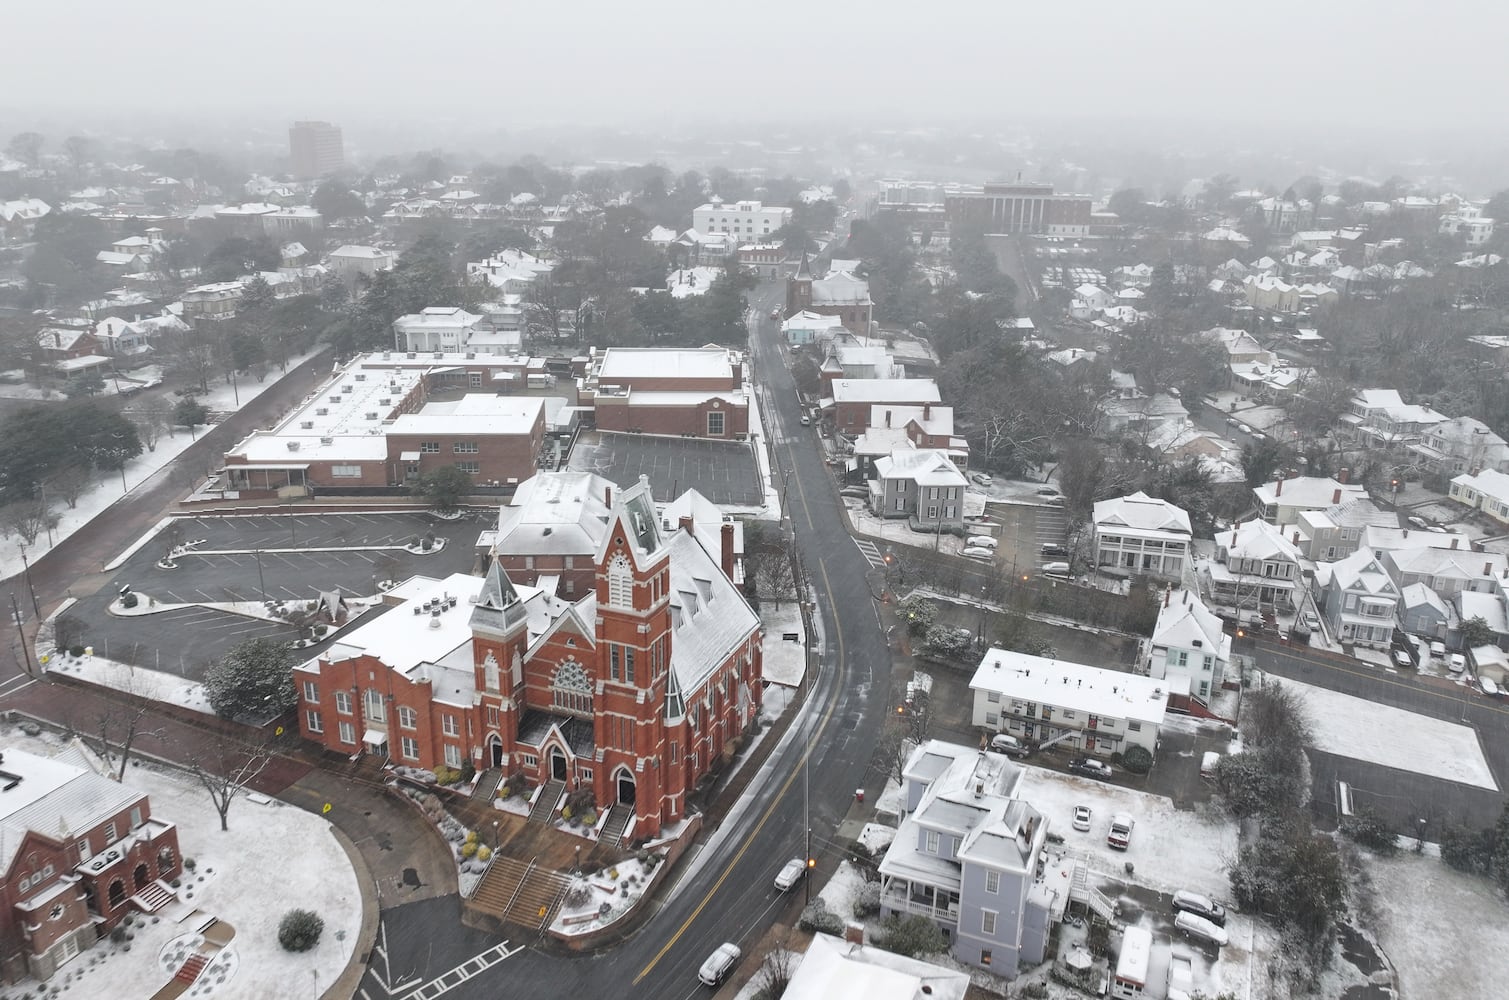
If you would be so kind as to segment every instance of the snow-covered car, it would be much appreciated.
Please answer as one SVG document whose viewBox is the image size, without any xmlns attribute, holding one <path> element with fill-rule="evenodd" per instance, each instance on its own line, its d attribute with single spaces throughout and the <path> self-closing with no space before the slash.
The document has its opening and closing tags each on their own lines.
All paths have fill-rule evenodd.
<svg viewBox="0 0 1509 1000">
<path fill-rule="evenodd" d="M 699 970 L 698 977 L 703 984 L 715 987 L 721 984 L 737 965 L 742 956 L 742 951 L 736 944 L 725 942 L 718 947 L 705 961 Z"/>
<path fill-rule="evenodd" d="M 810 416 L 805 413 L 803 413 L 800 418 L 800 424 L 803 426 L 810 426 L 811 422 Z"/>
<path fill-rule="evenodd" d="M 1076 758 L 1069 763 L 1070 772 L 1084 776 L 1105 779 L 1111 778 L 1112 769 L 1109 764 L 1094 758 Z"/>
<path fill-rule="evenodd" d="M 986 548 L 994 550 L 998 544 L 998 540 L 992 536 L 988 535 L 971 535 L 966 538 L 965 542 L 966 546 Z"/>
<path fill-rule="evenodd" d="M 1014 736 L 1006 733 L 999 733 L 992 737 L 989 746 L 992 751 L 1007 754 L 1013 756 L 1025 756 L 1030 752 L 1027 746 Z"/>
<path fill-rule="evenodd" d="M 995 549 L 978 546 L 968 546 L 963 549 L 961 554 L 967 557 L 985 561 L 989 561 L 993 559 L 995 555 Z"/>
<path fill-rule="evenodd" d="M 1088 832 L 1091 828 L 1091 824 L 1092 812 L 1090 807 L 1083 805 L 1076 805 L 1073 811 L 1072 826 L 1075 831 Z"/>
<path fill-rule="evenodd" d="M 1112 817 L 1107 837 L 1107 844 L 1114 849 L 1124 851 L 1129 848 L 1132 834 L 1135 827 L 1135 820 L 1127 813 L 1117 813 Z"/>
<path fill-rule="evenodd" d="M 1186 890 L 1179 890 L 1172 895 L 1172 905 L 1175 912 L 1189 912 L 1201 917 L 1219 926 L 1224 926 L 1226 921 L 1226 910 L 1222 905 L 1201 894 Z"/>
<path fill-rule="evenodd" d="M 1320 630 L 1320 620 L 1317 614 L 1312 611 L 1306 611 L 1303 616 L 1303 621 L 1306 627 L 1313 633 L 1318 633 Z"/>
<path fill-rule="evenodd" d="M 993 477 L 988 474 L 976 472 L 971 475 L 971 480 L 977 484 L 983 486 L 990 486 L 993 482 Z"/>
<path fill-rule="evenodd" d="M 775 878 L 774 884 L 777 889 L 783 892 L 791 890 L 799 883 L 806 873 L 806 861 L 802 858 L 792 858 L 785 863 Z"/>
<path fill-rule="evenodd" d="M 1465 670 L 1466 664 L 1464 655 L 1460 653 L 1454 653 L 1450 655 L 1448 663 L 1449 670 L 1453 673 L 1461 673 Z"/>
<path fill-rule="evenodd" d="M 1175 918 L 1175 927 L 1187 936 L 1197 938 L 1224 947 L 1228 941 L 1228 935 L 1224 928 L 1203 917 L 1187 911 L 1180 911 Z"/>
</svg>

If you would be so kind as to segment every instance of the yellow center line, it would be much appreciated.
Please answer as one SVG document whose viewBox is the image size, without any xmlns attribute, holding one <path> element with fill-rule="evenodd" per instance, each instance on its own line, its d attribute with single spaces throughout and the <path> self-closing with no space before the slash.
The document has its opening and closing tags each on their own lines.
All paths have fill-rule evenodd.
<svg viewBox="0 0 1509 1000">
<path fill-rule="evenodd" d="M 810 738 L 799 760 L 799 766 L 792 771 L 762 816 L 718 878 L 692 912 L 634 979 L 633 985 L 638 985 L 678 941 L 707 906 L 751 846 L 756 838 L 778 807 L 803 767 L 806 767 L 816 741 Z M 845 672 L 844 643 L 841 625 L 834 615 L 834 622 L 839 664 L 837 683 L 842 685 Z M 818 734 L 826 728 L 832 717 L 839 699 L 834 697 L 824 712 L 818 727 Z M 819 561 L 819 566 L 828 594 L 832 591 L 824 565 Z"/>
</svg>

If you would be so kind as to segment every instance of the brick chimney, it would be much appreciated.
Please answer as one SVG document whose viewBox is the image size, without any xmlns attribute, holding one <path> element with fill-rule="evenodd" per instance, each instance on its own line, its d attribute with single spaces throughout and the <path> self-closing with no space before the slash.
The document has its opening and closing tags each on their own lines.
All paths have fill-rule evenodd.
<svg viewBox="0 0 1509 1000">
<path fill-rule="evenodd" d="M 890 428 L 892 421 L 892 412 L 889 410 L 885 410 L 885 427 Z"/>
<path fill-rule="evenodd" d="M 1339 487 L 1333 491 L 1332 505 L 1338 505 L 1341 501 L 1343 491 Z"/>
<path fill-rule="evenodd" d="M 605 506 L 611 509 L 613 501 L 612 485 L 611 484 L 604 487 L 604 502 Z"/>
<path fill-rule="evenodd" d="M 1450 540 L 1450 548 L 1454 550 L 1458 548 L 1459 538 L 1454 535 Z"/>
<path fill-rule="evenodd" d="M 1349 479 L 1349 468 L 1343 468 L 1339 471 L 1338 478 L 1339 482 L 1344 485 L 1348 483 Z"/>
<path fill-rule="evenodd" d="M 864 928 L 862 924 L 855 923 L 851 923 L 846 924 L 844 934 L 844 942 L 856 945 L 863 945 Z"/>
<path fill-rule="evenodd" d="M 1300 540 L 1300 535 L 1297 529 L 1292 532 L 1292 544 L 1298 545 Z"/>
<path fill-rule="evenodd" d="M 1492 576 L 1492 566 L 1491 562 L 1484 562 L 1483 575 L 1488 576 Z"/>
<path fill-rule="evenodd" d="M 1165 592 L 1164 608 L 1168 608 L 1170 606 L 1171 598 L 1171 587 L 1166 587 Z"/>
<path fill-rule="evenodd" d="M 1281 474 L 1276 481 L 1275 497 L 1281 496 L 1284 483 L 1284 478 Z"/>
<path fill-rule="evenodd" d="M 694 520 L 692 516 L 688 515 L 682 515 L 679 519 L 678 530 L 684 531 L 689 534 L 694 534 Z"/>
<path fill-rule="evenodd" d="M 721 527 L 721 559 L 723 571 L 732 583 L 735 579 L 734 569 L 735 565 L 735 532 L 734 525 L 726 520 Z"/>
<path fill-rule="evenodd" d="M 930 420 L 930 414 L 931 404 L 925 401 L 923 409 L 923 417 L 924 421 Z"/>
</svg>

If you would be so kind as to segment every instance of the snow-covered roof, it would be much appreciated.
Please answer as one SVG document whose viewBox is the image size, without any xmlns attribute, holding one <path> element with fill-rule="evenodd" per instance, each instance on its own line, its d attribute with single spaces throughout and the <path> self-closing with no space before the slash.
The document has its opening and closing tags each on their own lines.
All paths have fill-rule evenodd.
<svg viewBox="0 0 1509 1000">
<path fill-rule="evenodd" d="M 688 696 L 702 687 L 714 670 L 722 665 L 745 643 L 758 634 L 761 622 L 721 567 L 721 555 L 716 549 L 709 551 L 693 532 L 675 531 L 666 542 L 669 555 L 669 602 L 672 613 L 672 643 L 671 666 L 682 692 Z"/>
<path fill-rule="evenodd" d="M 459 307 L 426 307 L 421 312 L 402 316 L 394 321 L 395 328 L 402 332 L 434 330 L 457 330 L 470 329 L 483 319 L 481 315 L 471 313 Z"/>
<path fill-rule="evenodd" d="M 1482 618 L 1493 631 L 1500 635 L 1509 634 L 1509 616 L 1506 612 L 1504 595 L 1497 593 L 1462 590 L 1455 597 L 1461 621 L 1466 622 L 1474 618 Z"/>
<path fill-rule="evenodd" d="M 970 984 L 970 977 L 965 973 L 904 956 L 877 947 L 849 943 L 827 934 L 815 934 L 782 996 L 786 1000 L 830 1000 L 843 996 L 862 997 L 868 1000 L 964 1000 Z"/>
<path fill-rule="evenodd" d="M 1282 560 L 1297 564 L 1301 556 L 1300 552 L 1282 533 L 1280 529 L 1260 519 L 1253 519 L 1238 524 L 1229 530 L 1215 533 L 1215 540 L 1218 550 L 1225 551 L 1228 561 L 1232 558 L 1265 561 Z"/>
<path fill-rule="evenodd" d="M 782 323 L 782 332 L 788 332 L 794 330 L 824 330 L 836 327 L 842 328 L 842 321 L 836 316 L 803 310 L 791 316 Z"/>
<path fill-rule="evenodd" d="M 1463 474 L 1455 477 L 1450 481 L 1454 484 L 1464 486 L 1482 495 L 1504 503 L 1509 503 L 1509 476 L 1494 469 L 1485 469 L 1475 474 Z"/>
<path fill-rule="evenodd" d="M 537 396 L 502 396 L 483 393 L 468 393 L 456 399 L 429 402 L 418 412 L 401 414 L 389 426 L 388 433 L 395 435 L 440 434 L 528 435 L 543 418 L 544 400 Z"/>
<path fill-rule="evenodd" d="M 620 379 L 655 378 L 684 379 L 732 379 L 733 369 L 731 351 L 720 347 L 698 348 L 610 348 L 604 351 L 597 368 L 597 376 L 600 383 L 609 384 Z"/>
<path fill-rule="evenodd" d="M 1115 530 L 1147 531 L 1180 534 L 1188 537 L 1192 532 L 1188 513 L 1168 501 L 1150 497 L 1141 490 L 1127 496 L 1100 501 L 1094 504 L 1092 520 L 1098 531 Z"/>
<path fill-rule="evenodd" d="M 831 383 L 832 397 L 836 403 L 938 403 L 942 400 L 937 385 L 932 379 L 834 379 Z"/>
<path fill-rule="evenodd" d="M 1001 693 L 1002 698 L 1050 705 L 1114 719 L 1124 719 L 1161 725 L 1165 717 L 1169 681 L 992 647 L 984 656 L 970 682 L 971 690 Z"/>
<path fill-rule="evenodd" d="M 1323 509 L 1351 499 L 1366 497 L 1366 488 L 1357 484 L 1345 484 L 1327 477 L 1297 477 L 1263 484 L 1252 491 L 1260 505 L 1275 505 L 1305 509 Z"/>
<path fill-rule="evenodd" d="M 1361 548 L 1345 558 L 1331 564 L 1331 579 L 1342 590 L 1359 590 L 1368 593 L 1397 597 L 1397 589 L 1388 574 L 1370 551 Z"/>
<path fill-rule="evenodd" d="M 1176 591 L 1166 591 L 1164 603 L 1160 609 L 1151 639 L 1154 646 L 1178 649 L 1199 649 L 1222 660 L 1230 659 L 1232 637 L 1226 634 L 1221 619 L 1208 609 L 1196 593 L 1182 588 Z"/>
<path fill-rule="evenodd" d="M 408 675 L 422 664 L 444 662 L 464 646 L 467 664 L 471 661 L 470 645 L 472 636 L 470 625 L 472 600 L 482 589 L 483 579 L 467 573 L 456 573 L 442 579 L 420 576 L 412 577 L 386 592 L 384 602 L 390 608 L 375 618 L 360 623 L 319 656 L 303 665 L 302 670 L 318 673 L 320 662 L 331 663 L 366 655 L 377 659 L 389 668 Z M 453 606 L 446 606 L 438 613 L 415 614 L 412 609 L 438 598 L 443 604 L 448 597 L 457 598 Z"/>
<path fill-rule="evenodd" d="M 392 252 L 374 246 L 358 245 L 343 245 L 329 254 L 330 258 L 357 259 L 368 259 L 377 260 L 392 256 Z"/>
<path fill-rule="evenodd" d="M 811 288 L 811 300 L 814 305 L 838 306 L 857 305 L 867 305 L 871 303 L 868 282 L 846 272 L 831 273 L 824 278 L 813 281 Z"/>
<path fill-rule="evenodd" d="M 61 749 L 55 757 L 42 757 L 10 746 L 3 750 L 3 770 L 21 779 L 9 785 L 0 799 L 0 870 L 8 871 L 29 830 L 56 840 L 71 841 L 75 835 L 83 834 L 109 817 L 123 813 L 145 794 L 92 771 L 88 759 L 74 746 Z"/>
<path fill-rule="evenodd" d="M 539 473 L 519 485 L 509 503 L 499 509 L 496 548 L 501 553 L 514 554 L 575 553 L 586 554 L 595 552 L 606 531 L 609 518 L 608 496 L 616 489 L 611 482 L 593 473 L 566 470 Z"/>
<path fill-rule="evenodd" d="M 966 486 L 966 481 L 963 475 L 943 451 L 935 449 L 902 449 L 876 460 L 874 464 L 877 479 L 906 479 L 914 481 L 920 486 Z"/>
</svg>

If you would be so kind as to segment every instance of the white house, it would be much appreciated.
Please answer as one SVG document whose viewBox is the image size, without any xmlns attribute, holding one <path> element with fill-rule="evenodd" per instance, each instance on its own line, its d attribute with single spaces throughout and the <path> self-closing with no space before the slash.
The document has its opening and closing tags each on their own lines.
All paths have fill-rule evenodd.
<svg viewBox="0 0 1509 1000">
<path fill-rule="evenodd" d="M 1294 591 L 1300 584 L 1299 551 L 1276 527 L 1264 521 L 1253 519 L 1238 524 L 1231 529 L 1215 533 L 1216 559 L 1201 566 L 1212 596 L 1218 603 L 1240 609 L 1276 608 L 1285 610 L 1296 606 Z"/>
<path fill-rule="evenodd" d="M 692 228 L 703 233 L 720 233 L 735 236 L 742 242 L 749 242 L 756 238 L 764 239 L 791 222 L 792 211 L 789 207 L 765 206 L 762 202 L 749 200 L 725 203 L 715 198 L 712 202 L 699 206 L 693 210 Z"/>
<path fill-rule="evenodd" d="M 782 1000 L 828 1000 L 861 993 L 866 1000 L 965 1000 L 971 982 L 968 974 L 859 942 L 850 942 L 827 934 L 814 934 L 782 996 Z"/>
<path fill-rule="evenodd" d="M 1475 474 L 1463 474 L 1451 479 L 1449 493 L 1454 500 L 1480 510 L 1497 521 L 1509 523 L 1509 475 L 1493 469 L 1485 469 Z"/>
<path fill-rule="evenodd" d="M 1298 477 L 1290 479 L 1279 479 L 1254 488 L 1253 492 L 1259 513 L 1266 522 L 1280 526 L 1294 524 L 1300 511 L 1323 509 L 1336 506 L 1351 500 L 1366 498 L 1367 492 L 1363 486 L 1325 477 Z"/>
<path fill-rule="evenodd" d="M 1232 637 L 1224 632 L 1222 621 L 1190 589 L 1167 590 L 1148 648 L 1147 668 L 1151 677 L 1162 680 L 1173 674 L 1186 678 L 1191 699 L 1207 707 L 1223 685 L 1225 672 L 1231 657 Z"/>
<path fill-rule="evenodd" d="M 1188 688 L 1182 677 L 1155 678 L 994 648 L 987 651 L 969 683 L 974 697 L 972 725 L 990 732 L 1006 732 L 1028 743 L 1051 744 L 1104 756 L 1139 746 L 1154 752 L 1170 695 L 1187 696 Z"/>
<path fill-rule="evenodd" d="M 1471 417 L 1463 416 L 1441 422 L 1424 430 L 1420 440 L 1409 445 L 1409 449 L 1425 466 L 1438 475 L 1451 476 L 1488 469 L 1503 473 L 1509 472 L 1509 444 L 1481 421 Z"/>
<path fill-rule="evenodd" d="M 483 321 L 483 317 L 457 307 L 427 307 L 419 313 L 405 315 L 394 321 L 394 350 L 406 352 L 456 352 L 465 350 L 473 333 Z"/>
<path fill-rule="evenodd" d="M 1164 500 L 1152 498 L 1140 491 L 1128 496 L 1097 502 L 1093 509 L 1095 563 L 1096 567 L 1133 574 L 1142 573 L 1176 579 L 1180 579 L 1189 561 L 1191 533 L 1190 517 L 1184 510 Z"/>
<path fill-rule="evenodd" d="M 344 282 L 353 283 L 360 277 L 370 278 L 378 272 L 392 269 L 395 263 L 395 256 L 392 251 L 365 245 L 344 245 L 328 254 L 327 265 L 332 273 Z"/>
</svg>

